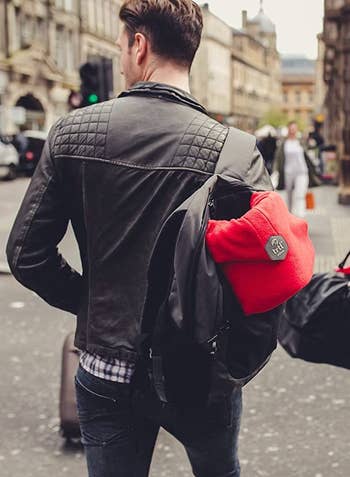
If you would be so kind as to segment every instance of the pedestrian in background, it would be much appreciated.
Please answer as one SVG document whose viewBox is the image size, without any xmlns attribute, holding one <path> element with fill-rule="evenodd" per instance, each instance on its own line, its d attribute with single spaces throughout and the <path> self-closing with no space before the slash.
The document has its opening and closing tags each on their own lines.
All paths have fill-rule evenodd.
<svg viewBox="0 0 350 477">
<path fill-rule="evenodd" d="M 265 162 L 265 165 L 269 173 L 271 174 L 273 169 L 273 163 L 276 150 L 277 146 L 277 139 L 270 133 L 265 137 L 263 138 L 259 141 L 258 142 L 257 146 L 263 157 Z"/>
<path fill-rule="evenodd" d="M 22 133 L 27 129 L 23 126 L 20 126 L 18 133 L 15 136 L 13 140 L 13 144 L 16 149 L 17 150 L 19 155 L 22 156 L 26 151 L 28 147 L 28 138 Z"/>
<path fill-rule="evenodd" d="M 316 173 L 315 168 L 307 154 L 298 136 L 298 126 L 295 121 L 291 121 L 288 125 L 288 131 L 287 138 L 283 140 L 277 149 L 274 164 L 274 171 L 277 171 L 278 177 L 277 190 L 285 189 L 287 194 L 287 204 L 290 211 L 300 217 L 304 217 L 306 210 L 306 196 L 308 188 L 320 184 L 319 180 Z"/>
<path fill-rule="evenodd" d="M 314 165 L 320 176 L 322 176 L 324 171 L 322 159 L 322 150 L 325 143 L 324 138 L 322 134 L 322 128 L 323 124 L 316 121 L 314 121 L 313 129 L 309 133 L 306 142 L 307 153 Z"/>
<path fill-rule="evenodd" d="M 200 6 L 191 0 L 125 0 L 120 11 L 122 26 L 117 44 L 127 89 L 119 98 L 78 110 L 59 120 L 51 130 L 42 155 L 11 232 L 7 248 L 8 261 L 15 277 L 53 306 L 77 315 L 75 344 L 82 352 L 76 378 L 76 392 L 81 431 L 90 477 L 144 477 L 148 475 L 153 451 L 160 426 L 164 427 L 185 445 L 195 475 L 199 477 L 239 477 L 240 471 L 237 450 L 242 402 L 241 389 L 237 387 L 218 400 L 205 406 L 178 410 L 161 402 L 149 384 L 148 370 L 139 368 L 138 351 L 142 339 L 140 328 L 148 284 L 148 272 L 154 244 L 164 222 L 174 210 L 211 178 L 224 145 L 231 148 L 233 158 L 241 146 L 240 160 L 232 161 L 226 175 L 231 179 L 239 177 L 257 191 L 272 187 L 254 138 L 238 130 L 234 143 L 224 144 L 229 129 L 215 121 L 189 92 L 189 71 L 200 41 L 203 22 Z M 71 268 L 58 252 L 58 245 L 66 231 L 70 220 L 79 245 L 83 271 L 82 275 Z M 145 382 L 141 391 L 136 375 Z"/>
</svg>

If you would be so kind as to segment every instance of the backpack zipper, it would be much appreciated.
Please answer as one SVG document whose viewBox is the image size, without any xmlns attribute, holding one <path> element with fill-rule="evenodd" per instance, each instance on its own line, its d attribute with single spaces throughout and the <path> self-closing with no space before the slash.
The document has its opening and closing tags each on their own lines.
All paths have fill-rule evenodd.
<svg viewBox="0 0 350 477">
<path fill-rule="evenodd" d="M 214 207 L 214 202 L 211 195 L 212 193 L 212 189 L 209 189 L 204 211 L 202 218 L 201 225 L 198 236 L 198 239 L 194 251 L 193 256 L 189 270 L 188 274 L 190 286 L 188 288 L 186 303 L 189 304 L 191 296 L 194 294 L 194 289 L 195 277 L 192 275 L 195 269 L 198 262 L 199 253 L 201 249 L 201 246 L 204 234 L 206 230 L 207 221 L 205 220 L 208 208 Z M 194 312 L 195 305 L 191 306 L 187 305 L 186 310 L 188 308 L 189 314 L 193 316 Z M 191 334 L 193 338 L 193 327 L 192 325 Z"/>
<path fill-rule="evenodd" d="M 214 355 L 217 351 L 217 342 L 220 337 L 225 333 L 230 330 L 231 326 L 231 325 L 227 320 L 224 325 L 220 327 L 216 334 L 212 337 L 206 341 L 206 344 L 210 345 L 211 349 L 210 354 Z"/>
</svg>

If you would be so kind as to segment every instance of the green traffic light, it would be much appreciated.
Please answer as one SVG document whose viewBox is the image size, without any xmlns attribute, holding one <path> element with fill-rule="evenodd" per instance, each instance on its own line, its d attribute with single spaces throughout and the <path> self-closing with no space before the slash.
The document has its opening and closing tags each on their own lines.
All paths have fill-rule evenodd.
<svg viewBox="0 0 350 477">
<path fill-rule="evenodd" d="M 94 104 L 98 102 L 99 98 L 98 98 L 97 94 L 93 93 L 88 96 L 88 101 L 90 104 Z"/>
</svg>

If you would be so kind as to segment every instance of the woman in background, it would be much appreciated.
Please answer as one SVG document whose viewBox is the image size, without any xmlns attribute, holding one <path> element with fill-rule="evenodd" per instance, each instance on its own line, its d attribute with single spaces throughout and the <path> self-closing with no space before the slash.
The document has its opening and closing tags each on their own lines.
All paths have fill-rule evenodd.
<svg viewBox="0 0 350 477">
<path fill-rule="evenodd" d="M 309 186 L 312 187 L 320 184 L 312 163 L 308 157 L 298 137 L 298 126 L 295 121 L 291 121 L 288 125 L 288 136 L 280 145 L 277 149 L 274 164 L 274 170 L 278 172 L 278 181 L 277 190 L 286 189 L 287 195 L 287 204 L 290 211 L 300 217 L 304 217 L 306 209 L 306 194 Z"/>
</svg>

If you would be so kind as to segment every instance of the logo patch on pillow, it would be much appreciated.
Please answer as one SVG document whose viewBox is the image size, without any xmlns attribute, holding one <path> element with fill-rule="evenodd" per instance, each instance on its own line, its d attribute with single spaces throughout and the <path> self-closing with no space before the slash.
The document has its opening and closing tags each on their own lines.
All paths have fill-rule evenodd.
<svg viewBox="0 0 350 477">
<path fill-rule="evenodd" d="M 286 242 L 282 236 L 278 235 L 274 236 L 271 236 L 268 241 L 265 247 L 265 249 L 271 260 L 276 261 L 280 261 L 285 259 L 287 255 L 288 251 L 288 246 Z"/>
</svg>

